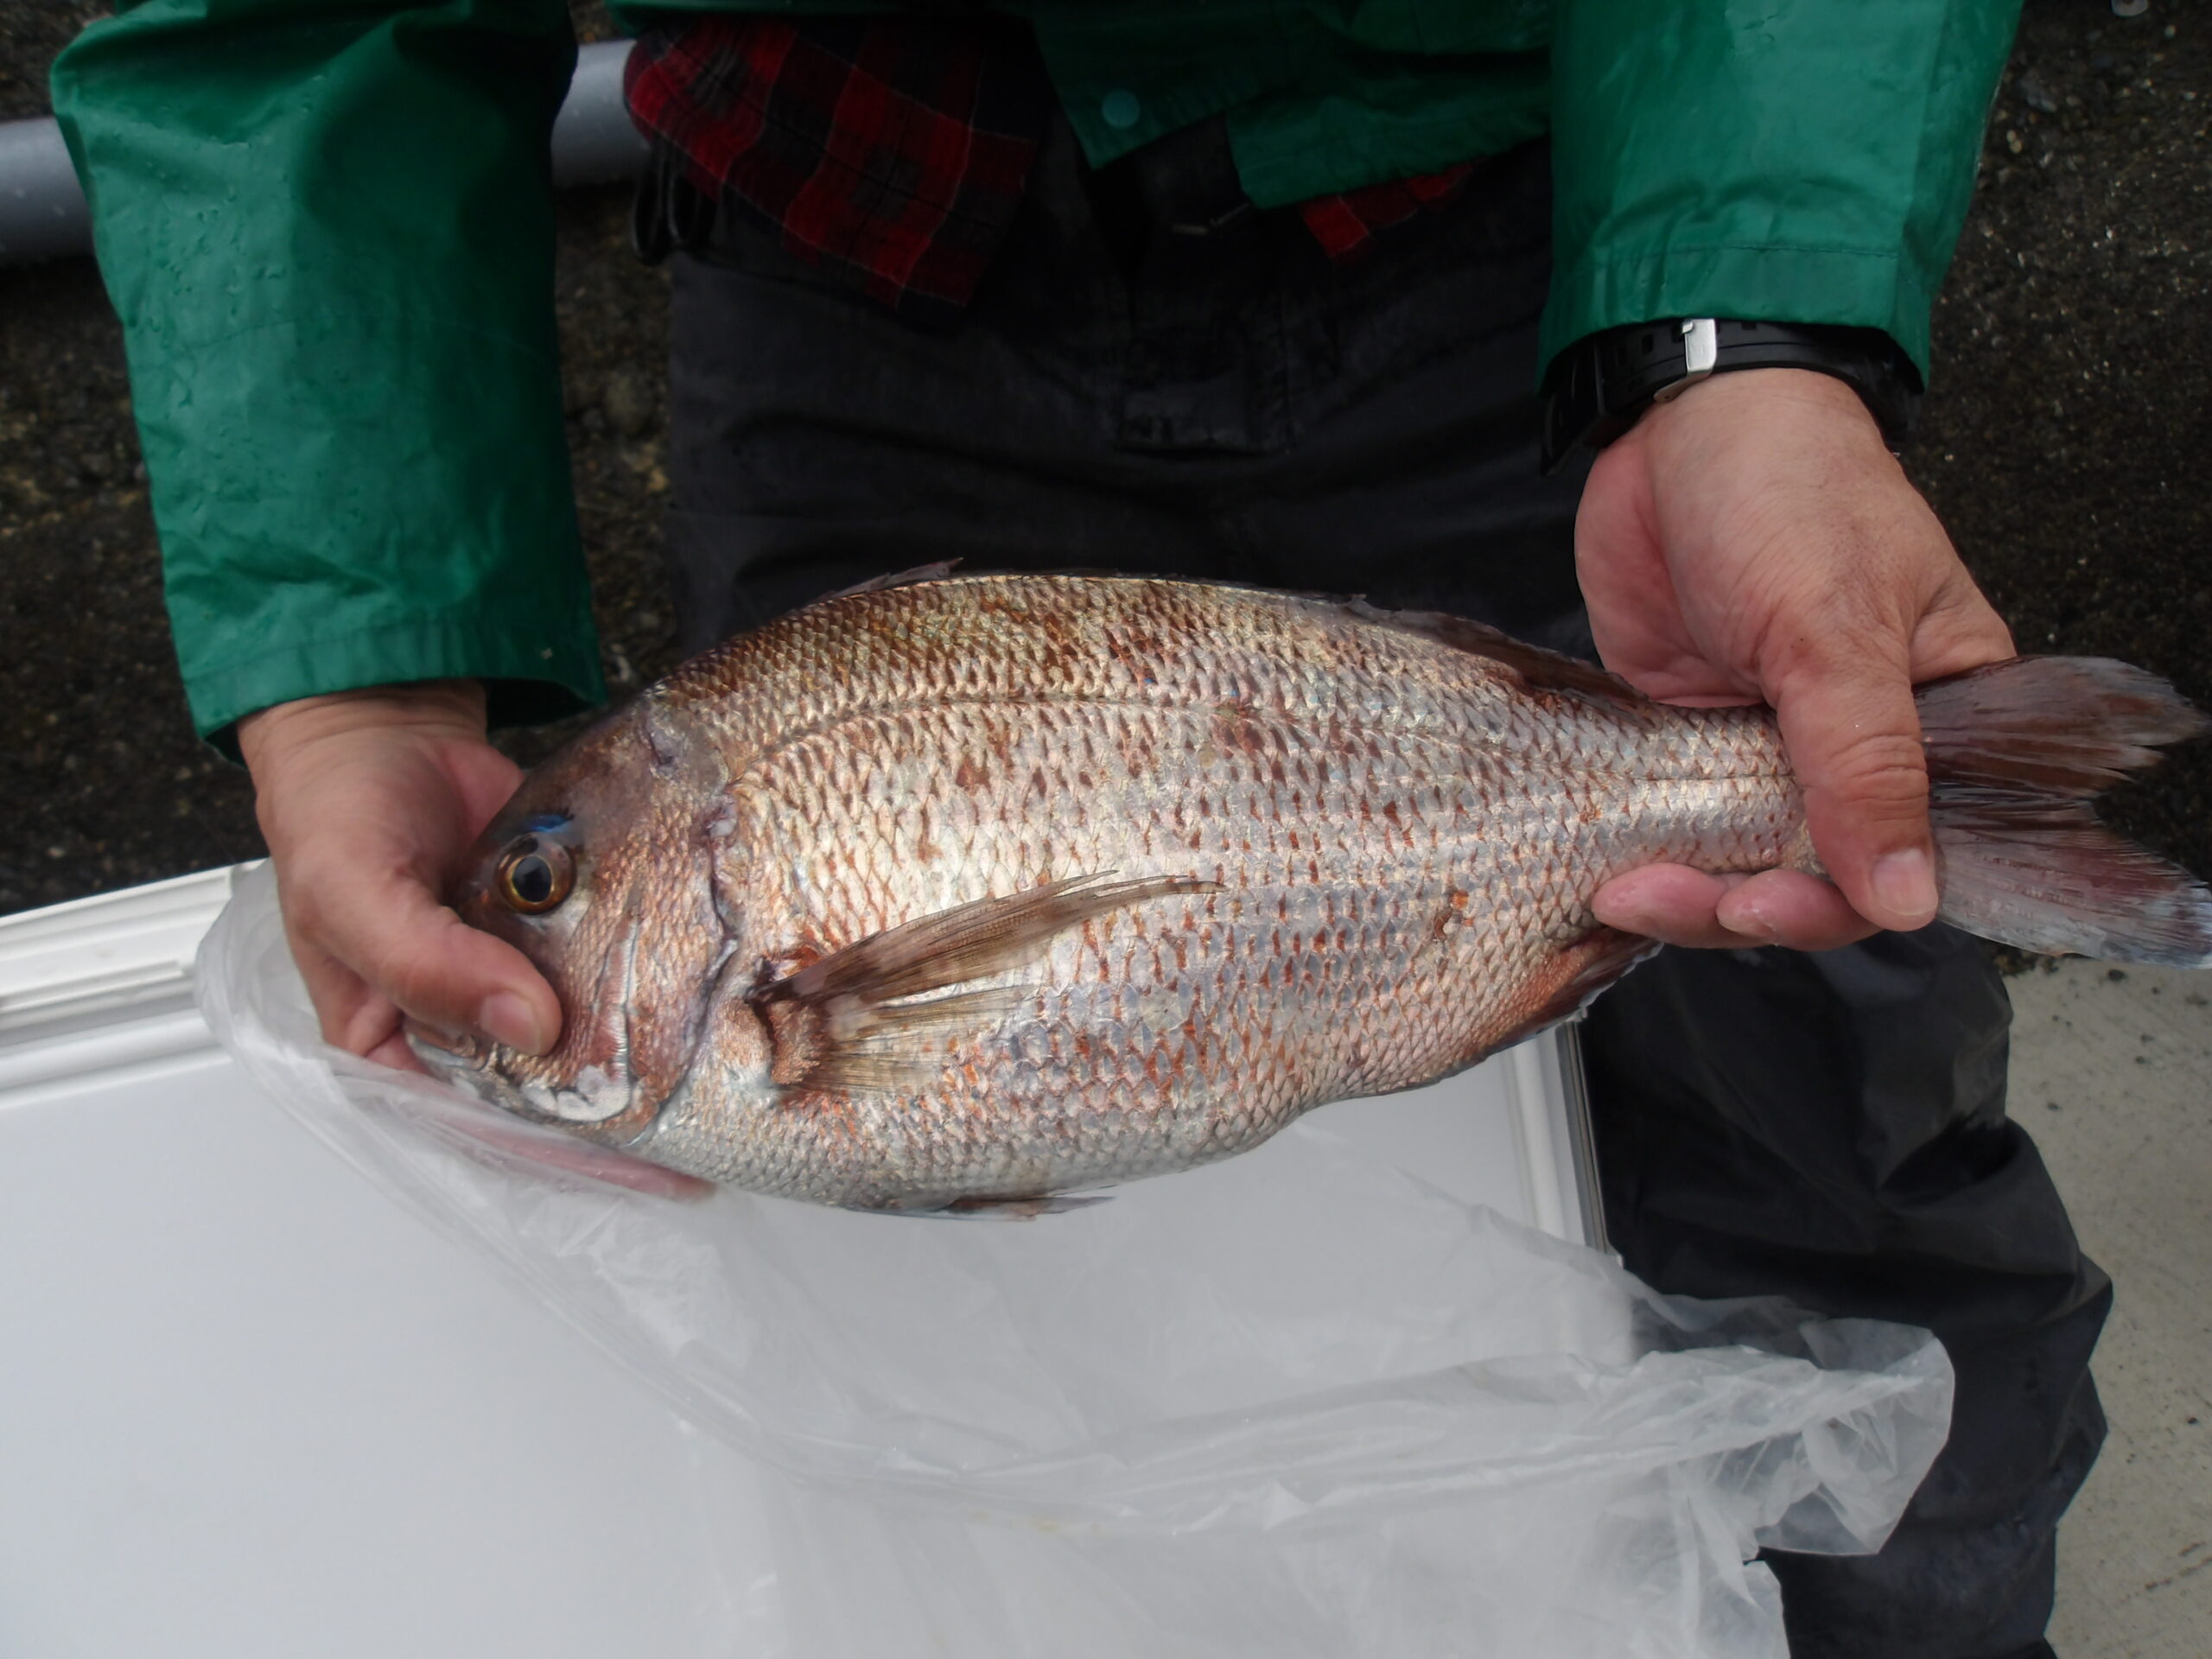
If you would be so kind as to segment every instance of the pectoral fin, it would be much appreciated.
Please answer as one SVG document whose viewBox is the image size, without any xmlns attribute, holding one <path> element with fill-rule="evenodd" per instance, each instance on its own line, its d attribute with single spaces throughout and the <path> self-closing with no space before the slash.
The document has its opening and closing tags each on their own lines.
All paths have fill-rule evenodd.
<svg viewBox="0 0 2212 1659">
<path fill-rule="evenodd" d="M 754 990 L 749 999 L 770 1028 L 775 1050 L 771 1076 L 787 1087 L 822 1090 L 890 1091 L 925 1081 L 943 1063 L 933 1039 L 983 1026 L 1018 1005 L 1030 994 L 1016 988 L 988 988 L 918 1001 L 928 994 L 1016 969 L 1036 958 L 1056 936 L 1095 917 L 1154 898 L 1219 891 L 1216 883 L 1179 874 L 1114 880 L 1110 872 L 1054 881 L 1016 894 L 983 899 L 917 918 L 868 937 Z"/>
<path fill-rule="evenodd" d="M 1008 986 L 882 1006 L 872 1006 L 851 996 L 838 996 L 816 1001 L 755 993 L 754 1003 L 769 1028 L 773 1040 L 771 1080 L 786 1088 L 817 1091 L 893 1093 L 919 1087 L 930 1081 L 944 1065 L 947 1039 L 973 1033 L 1017 1007 L 1033 993 Z"/>
</svg>

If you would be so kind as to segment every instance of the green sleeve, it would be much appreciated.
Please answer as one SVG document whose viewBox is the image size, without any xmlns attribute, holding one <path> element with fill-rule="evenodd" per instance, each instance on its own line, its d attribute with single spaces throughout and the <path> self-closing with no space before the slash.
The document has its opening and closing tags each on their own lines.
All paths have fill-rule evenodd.
<svg viewBox="0 0 2212 1659">
<path fill-rule="evenodd" d="M 1927 373 L 1929 311 L 1968 207 L 1985 121 L 2017 22 L 2020 0 L 1557 0 L 1553 54 L 1556 264 L 1543 337 L 1543 363 L 1579 338 L 1609 327 L 1687 315 L 1872 327 L 1887 331 Z"/>
<path fill-rule="evenodd" d="M 503 718 L 543 718 L 602 697 L 565 446 L 552 308 L 552 223 L 547 137 L 574 63 L 574 41 L 561 0 L 452 0 L 410 6 L 349 0 L 149 0 L 88 29 L 55 64 L 54 105 L 92 206 L 99 265 L 121 320 L 181 666 L 197 726 L 211 735 L 271 702 L 356 686 L 452 676 L 486 678 Z"/>
</svg>

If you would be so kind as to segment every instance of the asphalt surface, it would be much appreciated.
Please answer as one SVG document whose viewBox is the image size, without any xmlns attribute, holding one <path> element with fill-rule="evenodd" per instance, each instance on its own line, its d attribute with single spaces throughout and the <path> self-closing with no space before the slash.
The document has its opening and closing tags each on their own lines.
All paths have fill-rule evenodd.
<svg viewBox="0 0 2212 1659">
<path fill-rule="evenodd" d="M 2012 1114 L 2029 1126 L 2073 1214 L 2084 1248 L 2115 1280 L 2116 1306 L 2097 1351 L 2094 1376 L 2112 1427 L 2101 1458 L 2062 1524 L 2053 1646 L 2066 1659 L 2202 1659 L 2212 1651 L 2212 976 L 2178 970 L 2129 969 L 2073 960 L 2013 980 Z"/>
<path fill-rule="evenodd" d="M 2033 0 L 1989 136 L 1980 189 L 1936 323 L 1937 377 L 1911 466 L 2025 649 L 2116 655 L 2155 669 L 2212 705 L 2212 587 L 2203 569 L 2211 512 L 2212 195 L 2205 131 L 2212 110 L 2212 22 L 2163 0 L 2133 20 L 2115 18 L 2104 0 Z M 173 666 L 118 328 L 89 260 L 0 273 L 0 779 L 16 829 L 0 842 L 0 912 L 252 856 L 260 850 L 245 779 L 201 747 L 190 730 Z M 664 432 L 665 278 L 633 264 L 623 246 L 621 193 L 572 194 L 562 204 L 559 289 L 570 433 L 610 681 L 629 689 L 671 664 L 658 549 Z M 2112 802 L 2116 823 L 2212 873 L 2212 744 L 2201 744 Z M 45 67 L 98 6 L 0 0 L 0 120 L 45 112 Z M 518 752 L 542 752 L 545 734 L 522 734 Z"/>
</svg>

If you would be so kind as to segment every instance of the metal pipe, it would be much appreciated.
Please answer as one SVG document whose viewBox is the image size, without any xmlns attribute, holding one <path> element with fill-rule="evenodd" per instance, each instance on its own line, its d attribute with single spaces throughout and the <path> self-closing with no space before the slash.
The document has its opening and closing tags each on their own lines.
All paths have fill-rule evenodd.
<svg viewBox="0 0 2212 1659">
<path fill-rule="evenodd" d="M 554 126 L 550 147 L 554 182 L 560 188 L 606 183 L 634 177 L 645 165 L 648 147 L 629 118 L 622 94 L 623 70 L 632 45 L 627 40 L 592 44 L 581 48 L 575 74 Z"/>
<path fill-rule="evenodd" d="M 0 265 L 21 264 L 91 251 L 90 214 L 56 123 L 48 118 L 0 124 Z M 628 119 L 620 89 L 628 41 L 585 45 L 551 136 L 550 152 L 554 183 L 561 188 L 605 183 L 633 176 L 643 166 L 647 147 Z"/>
<path fill-rule="evenodd" d="M 91 243 L 88 210 L 56 123 L 50 118 L 0 124 L 0 264 L 16 264 L 88 251 Z"/>
</svg>

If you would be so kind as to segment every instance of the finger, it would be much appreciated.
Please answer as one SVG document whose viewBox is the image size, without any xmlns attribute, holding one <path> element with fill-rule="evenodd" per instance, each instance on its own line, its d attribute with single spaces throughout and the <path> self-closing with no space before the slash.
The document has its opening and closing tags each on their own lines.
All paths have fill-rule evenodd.
<svg viewBox="0 0 2212 1659">
<path fill-rule="evenodd" d="M 1883 636 L 1830 640 L 1801 661 L 1777 690 L 1775 702 L 1784 745 L 1805 798 L 1808 828 L 1822 863 L 1853 908 L 1877 927 L 1910 931 L 1933 921 L 1938 906 L 1933 848 L 1928 820 L 1928 778 L 1903 640 Z"/>
<path fill-rule="evenodd" d="M 1745 939 L 1809 951 L 1833 950 L 1869 936 L 1878 930 L 1854 909 L 1832 883 L 1796 871 L 1776 870 L 1758 874 L 1727 891 L 1716 907 L 1716 920 L 1730 932 Z"/>
<path fill-rule="evenodd" d="M 400 1071 L 429 1075 L 428 1071 L 409 1046 L 403 1036 L 396 1033 L 368 1051 L 364 1057 L 372 1062 Z"/>
<path fill-rule="evenodd" d="M 315 1012 L 324 1041 L 351 1053 L 367 1056 L 400 1030 L 400 1017 L 397 1008 L 299 927 L 289 910 L 286 913 L 286 931 L 291 951 Z"/>
<path fill-rule="evenodd" d="M 513 794 L 524 776 L 522 767 L 487 744 L 458 747 L 445 756 L 446 771 L 459 791 L 468 835 L 472 840 Z"/>
<path fill-rule="evenodd" d="M 1864 938 L 1876 931 L 1830 883 L 1792 870 L 1718 876 L 1680 866 L 1660 865 L 1632 872 L 1604 886 L 1593 899 L 1593 912 L 1605 925 L 1689 948 L 1742 948 L 1773 944 L 1803 950 L 1827 950 Z"/>
<path fill-rule="evenodd" d="M 299 930 L 403 1013 L 448 1032 L 476 1033 L 506 1046 L 541 1054 L 556 1039 L 562 1018 L 556 994 L 519 950 L 491 935 L 467 926 L 418 881 L 401 873 L 384 880 L 365 880 L 354 870 L 318 884 L 313 868 L 295 870 L 293 887 L 307 895 L 300 903 Z M 385 1040 L 397 1027 L 364 1033 L 358 1020 L 347 1034 L 356 1052 Z"/>
<path fill-rule="evenodd" d="M 1722 899 L 1745 877 L 1715 875 L 1677 865 L 1654 865 L 1624 874 L 1602 886 L 1592 897 L 1592 912 L 1603 925 L 1688 948 L 1741 948 L 1766 942 L 1735 933 L 1720 922 L 1717 913 Z"/>
</svg>

